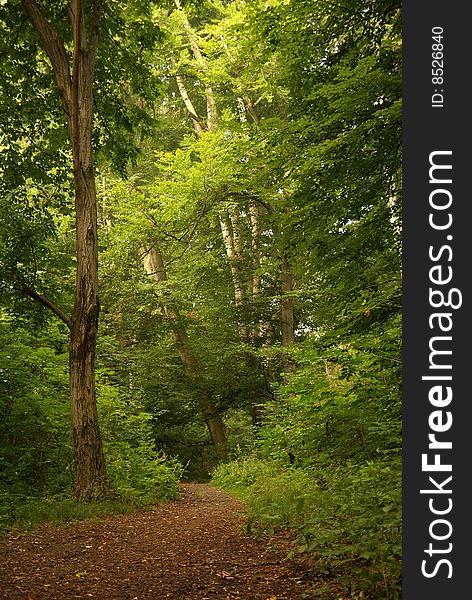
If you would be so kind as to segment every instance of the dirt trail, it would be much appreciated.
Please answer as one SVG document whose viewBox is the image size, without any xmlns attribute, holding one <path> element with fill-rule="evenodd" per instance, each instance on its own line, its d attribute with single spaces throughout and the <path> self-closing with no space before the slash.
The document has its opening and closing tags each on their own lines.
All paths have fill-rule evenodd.
<svg viewBox="0 0 472 600">
<path fill-rule="evenodd" d="M 303 575 L 299 567 L 285 560 L 284 553 L 266 549 L 268 545 L 245 535 L 242 505 L 223 492 L 202 484 L 184 484 L 179 499 L 172 503 L 159 505 L 150 512 L 110 516 L 98 522 L 82 522 L 58 528 L 47 526 L 32 534 L 12 535 L 0 539 L 0 599 L 5 600 L 159 600 L 163 599 L 182 600 L 298 600 L 302 598 L 302 587 L 298 582 Z"/>
</svg>

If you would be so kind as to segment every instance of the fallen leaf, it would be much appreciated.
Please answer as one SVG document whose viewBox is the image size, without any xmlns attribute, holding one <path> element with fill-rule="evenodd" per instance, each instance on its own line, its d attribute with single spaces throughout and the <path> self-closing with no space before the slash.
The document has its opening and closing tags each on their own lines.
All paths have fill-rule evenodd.
<svg viewBox="0 0 472 600">
<path fill-rule="evenodd" d="M 86 571 L 78 572 L 74 575 L 78 578 L 81 578 L 86 576 L 87 575 L 87 571 L 85 570 Z"/>
</svg>

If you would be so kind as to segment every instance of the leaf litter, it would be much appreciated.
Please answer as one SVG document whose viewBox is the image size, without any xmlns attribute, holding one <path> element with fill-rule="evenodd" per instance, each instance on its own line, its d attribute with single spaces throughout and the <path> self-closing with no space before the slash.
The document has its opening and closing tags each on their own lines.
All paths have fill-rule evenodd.
<svg viewBox="0 0 472 600">
<path fill-rule="evenodd" d="M 59 527 L 45 525 L 32 534 L 11 533 L 0 540 L 0 597 L 4 600 L 190 600 L 298 600 L 307 597 L 305 587 L 300 583 L 304 565 L 286 558 L 286 548 L 249 537 L 245 532 L 244 506 L 223 491 L 204 484 L 182 484 L 180 497 L 174 502 L 156 505 L 151 511 L 105 517 L 98 522 L 86 521 Z"/>
</svg>

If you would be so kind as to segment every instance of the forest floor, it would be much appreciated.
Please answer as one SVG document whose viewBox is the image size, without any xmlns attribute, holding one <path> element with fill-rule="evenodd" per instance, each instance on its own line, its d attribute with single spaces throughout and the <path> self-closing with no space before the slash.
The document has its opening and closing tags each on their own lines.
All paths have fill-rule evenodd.
<svg viewBox="0 0 472 600">
<path fill-rule="evenodd" d="M 5 600 L 162 600 L 300 600 L 308 597 L 309 572 L 302 562 L 287 560 L 286 555 L 288 540 L 282 535 L 260 541 L 246 535 L 243 504 L 221 491 L 204 484 L 183 484 L 181 496 L 174 502 L 156 505 L 153 510 L 126 515 L 109 516 L 97 521 L 87 521 L 59 527 L 45 525 L 33 533 L 11 533 L 0 539 L 0 599 Z"/>
</svg>

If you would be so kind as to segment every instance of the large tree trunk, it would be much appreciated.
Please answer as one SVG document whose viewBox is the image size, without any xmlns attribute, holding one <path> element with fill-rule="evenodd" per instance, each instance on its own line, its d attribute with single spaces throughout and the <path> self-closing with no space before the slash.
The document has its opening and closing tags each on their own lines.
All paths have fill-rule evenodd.
<svg viewBox="0 0 472 600">
<path fill-rule="evenodd" d="M 53 68 L 56 83 L 64 110 L 68 117 L 69 132 L 72 146 L 75 193 L 76 227 L 76 285 L 73 315 L 71 319 L 63 319 L 70 327 L 70 391 L 71 413 L 76 471 L 76 497 L 81 500 L 100 497 L 108 488 L 105 462 L 99 428 L 96 403 L 94 366 L 99 312 L 98 275 L 97 210 L 92 144 L 93 87 L 94 69 L 98 38 L 100 16 L 98 0 L 94 1 L 91 7 L 90 20 L 86 19 L 82 0 L 71 0 L 69 14 L 73 40 L 72 64 L 70 64 L 60 33 L 47 22 L 34 0 L 22 0 L 23 8 L 37 32 Z M 90 22 L 90 29 L 87 34 L 86 21 Z"/>
<path fill-rule="evenodd" d="M 192 382 L 198 387 L 200 377 L 197 363 L 190 346 L 188 335 L 183 325 L 177 310 L 167 304 L 161 303 L 162 311 L 168 320 L 184 370 Z M 225 458 L 227 454 L 227 443 L 223 420 L 216 410 L 213 402 L 199 393 L 198 400 L 216 452 L 220 458 Z M 142 248 L 144 268 L 147 274 L 157 282 L 167 281 L 167 274 L 162 255 L 155 246 Z"/>
<path fill-rule="evenodd" d="M 76 494 L 79 499 L 101 496 L 107 487 L 106 468 L 98 422 L 95 387 L 95 355 L 99 313 L 98 270 L 97 204 L 92 147 L 93 81 L 97 31 L 92 31 L 91 40 L 87 40 L 84 22 L 85 18 L 81 0 L 74 0 L 71 6 L 74 34 L 74 47 L 71 92 L 70 129 L 73 153 L 75 194 L 77 261 L 75 298 L 70 341 L 70 388 L 72 423 L 76 468 Z M 95 27 L 98 27 L 98 15 L 96 5 L 94 11 Z"/>
<path fill-rule="evenodd" d="M 74 173 L 76 188 L 76 227 L 77 261 L 75 299 L 70 338 L 70 393 L 72 424 L 76 469 L 76 495 L 80 499 L 97 497 L 105 491 L 107 484 L 105 464 L 99 428 L 96 403 L 94 366 L 99 312 L 96 195 L 93 167 L 91 163 L 91 140 L 84 136 L 74 158 Z"/>
</svg>

